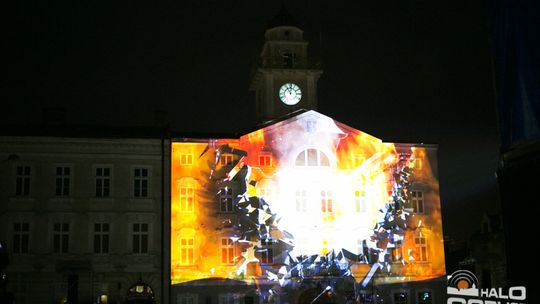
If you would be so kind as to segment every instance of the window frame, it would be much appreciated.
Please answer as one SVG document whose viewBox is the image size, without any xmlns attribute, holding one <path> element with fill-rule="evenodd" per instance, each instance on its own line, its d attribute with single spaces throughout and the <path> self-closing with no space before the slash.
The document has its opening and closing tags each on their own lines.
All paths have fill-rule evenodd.
<svg viewBox="0 0 540 304">
<path fill-rule="evenodd" d="M 417 262 L 426 263 L 429 261 L 428 246 L 427 237 L 419 234 L 414 237 L 415 251 L 415 261 Z M 417 241 L 420 240 L 424 240 L 420 242 Z"/>
<path fill-rule="evenodd" d="M 26 221 L 18 221 L 12 223 L 12 253 L 16 255 L 20 255 L 29 254 L 30 250 L 30 222 Z M 19 227 L 18 229 L 16 228 L 17 224 Z"/>
<path fill-rule="evenodd" d="M 21 198 L 30 197 L 32 194 L 32 186 L 34 174 L 34 167 L 30 164 L 24 163 L 14 165 L 14 177 L 15 175 L 14 195 Z M 21 173 L 19 173 L 19 168 L 21 168 Z"/>
<path fill-rule="evenodd" d="M 110 253 L 111 228 L 111 224 L 107 222 L 93 222 L 93 254 L 105 255 Z M 99 231 L 96 231 L 96 225 L 99 225 Z M 97 249 L 96 244 L 99 244 L 99 250 Z M 104 227 L 107 227 L 106 232 Z M 106 250 L 103 249 L 106 247 Z M 103 245 L 106 244 L 106 246 Z"/>
<path fill-rule="evenodd" d="M 55 186 L 54 195 L 59 198 L 65 198 L 70 197 L 74 194 L 72 193 L 73 185 L 73 165 L 69 164 L 55 164 L 54 168 Z M 66 174 L 65 169 L 69 169 L 69 173 Z M 57 169 L 61 169 L 62 172 L 59 174 Z M 65 183 L 67 179 L 68 183 L 67 188 Z M 60 189 L 59 187 L 59 179 L 60 180 Z M 59 188 L 61 193 L 58 192 Z"/>
<path fill-rule="evenodd" d="M 410 200 L 412 209 L 415 214 L 425 214 L 425 194 L 423 190 L 419 189 L 412 189 L 410 195 Z"/>
<path fill-rule="evenodd" d="M 59 254 L 68 254 L 70 251 L 70 244 L 71 226 L 69 221 L 61 220 L 53 222 L 52 227 L 52 248 L 54 253 Z M 58 247 L 57 245 L 58 242 Z"/>
<path fill-rule="evenodd" d="M 94 165 L 93 167 L 94 191 L 94 198 L 105 199 L 111 198 L 114 196 L 113 192 L 113 188 L 114 167 L 111 165 L 102 164 L 104 165 Z M 102 170 L 106 169 L 110 170 L 108 175 L 104 175 L 98 176 L 98 169 L 102 169 Z M 98 184 L 98 180 L 102 180 L 101 188 Z M 108 180 L 108 187 L 105 186 L 104 181 Z M 107 188 L 108 192 L 105 196 L 104 190 Z M 101 194 L 98 194 L 98 189 L 101 189 Z M 104 174 L 104 170 L 103 172 L 102 174 Z"/>
<path fill-rule="evenodd" d="M 150 236 L 151 226 L 148 222 L 142 221 L 137 221 L 139 222 L 134 222 L 130 224 L 131 228 L 131 253 L 138 255 L 145 255 L 149 254 L 150 250 Z M 143 229 L 144 226 L 147 229 Z M 146 248 L 146 250 L 142 249 Z"/>
<path fill-rule="evenodd" d="M 179 252 L 179 257 L 178 261 L 179 265 L 184 266 L 188 266 L 195 265 L 195 238 L 193 237 L 186 236 L 184 237 L 180 237 L 179 240 L 178 244 Z"/>
<path fill-rule="evenodd" d="M 136 199 L 147 199 L 151 197 L 151 184 L 152 170 L 151 166 L 143 165 L 135 165 L 131 166 L 132 188 L 132 197 Z M 143 170 L 146 171 L 146 176 L 142 175 Z M 141 170 L 139 176 L 137 174 L 137 170 Z M 143 187 L 144 182 L 146 182 L 146 188 Z M 146 193 L 142 192 L 146 189 Z M 139 181 L 139 186 L 138 184 Z"/>
<path fill-rule="evenodd" d="M 234 192 L 235 192 L 232 188 L 228 187 L 224 187 L 222 188 L 221 188 L 218 196 L 219 200 L 219 213 L 233 213 L 234 211 L 234 197 L 235 199 Z"/>
</svg>

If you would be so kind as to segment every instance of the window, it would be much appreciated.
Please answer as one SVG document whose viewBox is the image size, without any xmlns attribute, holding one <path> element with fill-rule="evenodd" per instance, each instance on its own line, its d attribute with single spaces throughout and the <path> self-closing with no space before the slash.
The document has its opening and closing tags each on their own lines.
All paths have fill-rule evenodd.
<svg viewBox="0 0 540 304">
<path fill-rule="evenodd" d="M 225 213 L 229 213 L 233 212 L 233 190 L 228 188 L 222 188 L 220 191 L 219 195 L 220 205 L 220 212 Z"/>
<path fill-rule="evenodd" d="M 192 238 L 181 238 L 180 241 L 180 256 L 179 263 L 182 265 L 193 265 L 194 263 L 194 239 Z"/>
<path fill-rule="evenodd" d="M 17 222 L 19 223 L 14 223 L 13 228 L 13 253 L 17 254 L 21 254 L 28 253 L 29 237 L 29 223 L 25 222 Z"/>
<path fill-rule="evenodd" d="M 411 191 L 411 200 L 414 213 L 420 213 L 420 214 L 424 213 L 424 201 L 423 192 L 421 191 Z"/>
<path fill-rule="evenodd" d="M 422 291 L 418 292 L 418 299 L 417 303 L 420 304 L 432 304 L 432 296 L 430 291 Z"/>
<path fill-rule="evenodd" d="M 293 68 L 295 57 L 296 57 L 294 53 L 290 52 L 284 52 L 282 56 L 283 56 L 283 68 Z"/>
<path fill-rule="evenodd" d="M 297 190 L 296 193 L 296 211 L 299 212 L 307 212 L 308 208 L 307 207 L 308 202 L 307 197 L 307 190 Z"/>
<path fill-rule="evenodd" d="M 265 198 L 263 199 L 267 200 L 271 197 L 271 193 L 272 193 L 271 189 L 266 187 L 265 187 L 258 189 L 258 192 L 259 198 Z"/>
<path fill-rule="evenodd" d="M 422 159 L 418 158 L 415 158 L 414 161 L 414 169 L 419 170 L 421 170 L 423 166 L 423 162 Z"/>
<path fill-rule="evenodd" d="M 416 252 L 415 259 L 416 261 L 425 262 L 427 261 L 427 245 L 426 238 L 423 236 L 416 236 L 415 239 Z"/>
<path fill-rule="evenodd" d="M 229 165 L 233 163 L 233 155 L 229 154 L 222 154 L 220 157 L 220 165 L 225 166 L 225 165 Z"/>
<path fill-rule="evenodd" d="M 262 154 L 260 155 L 259 156 L 259 166 L 264 167 L 268 167 L 272 166 L 272 159 L 271 155 L 266 154 Z"/>
<path fill-rule="evenodd" d="M 146 223 L 136 223 L 134 224 L 133 225 L 133 247 L 132 249 L 133 253 L 137 254 L 148 253 L 148 239 L 149 233 L 148 224 Z"/>
<path fill-rule="evenodd" d="M 307 149 L 301 152 L 300 152 L 296 159 L 296 166 L 307 166 L 326 167 L 331 166 L 328 157 L 322 152 L 316 149 Z"/>
<path fill-rule="evenodd" d="M 392 261 L 395 262 L 399 262 L 403 260 L 403 241 L 401 240 L 395 242 L 395 248 L 392 249 Z"/>
<path fill-rule="evenodd" d="M 219 294 L 218 303 L 219 304 L 242 304 L 244 303 L 243 299 L 243 295 L 238 293 L 221 293 L 223 294 Z"/>
<path fill-rule="evenodd" d="M 362 213 L 367 211 L 366 195 L 366 191 L 362 190 L 357 190 L 354 192 L 354 196 L 355 210 L 357 213 Z"/>
<path fill-rule="evenodd" d="M 15 194 L 18 196 L 29 196 L 30 192 L 31 171 L 31 167 L 29 166 L 17 166 L 16 169 L 16 185 Z"/>
<path fill-rule="evenodd" d="M 194 189 L 191 187 L 180 187 L 179 192 L 180 211 L 183 212 L 193 212 L 194 208 Z"/>
<path fill-rule="evenodd" d="M 323 214 L 325 221 L 333 219 L 333 211 L 334 213 L 333 207 L 333 203 L 332 192 L 328 190 L 321 190 L 320 195 L 321 193 L 321 211 Z"/>
<path fill-rule="evenodd" d="M 110 195 L 111 172 L 111 168 L 107 167 L 98 167 L 100 168 L 96 168 L 95 174 L 96 184 L 96 197 L 109 197 Z"/>
<path fill-rule="evenodd" d="M 193 163 L 193 154 L 183 153 L 181 154 L 180 155 L 180 165 L 192 165 Z"/>
<path fill-rule="evenodd" d="M 325 255 L 329 253 L 332 250 L 333 246 L 332 241 L 330 240 L 324 239 L 322 242 L 322 253 Z"/>
<path fill-rule="evenodd" d="M 107 223 L 95 223 L 94 226 L 94 253 L 99 254 L 104 254 L 109 253 L 109 224 Z"/>
<path fill-rule="evenodd" d="M 274 262 L 274 244 L 273 240 L 269 239 L 262 239 L 261 242 L 262 247 L 261 256 L 260 262 L 266 264 L 273 264 Z"/>
<path fill-rule="evenodd" d="M 408 293 L 406 292 L 398 292 L 394 293 L 394 304 L 408 304 Z"/>
<path fill-rule="evenodd" d="M 55 253 L 67 253 L 69 249 L 69 224 L 67 223 L 55 223 L 53 227 L 53 248 Z"/>
<path fill-rule="evenodd" d="M 358 296 L 358 303 L 361 304 L 369 304 L 373 303 L 373 294 L 368 293 L 362 290 Z"/>
<path fill-rule="evenodd" d="M 71 178 L 71 168 L 69 167 L 56 167 L 56 174 L 55 185 L 56 183 L 55 192 L 56 196 L 69 196 L 70 194 Z"/>
<path fill-rule="evenodd" d="M 178 294 L 177 297 L 177 304 L 197 304 L 198 302 L 198 298 L 197 294 Z"/>
<path fill-rule="evenodd" d="M 225 265 L 229 265 L 233 264 L 234 254 L 234 250 L 233 241 L 229 238 L 222 238 L 221 241 L 221 263 Z"/>
<path fill-rule="evenodd" d="M 365 156 L 362 154 L 354 154 L 352 158 L 352 162 L 353 168 L 360 167 L 358 166 L 362 165 L 365 160 Z"/>
<path fill-rule="evenodd" d="M 134 171 L 134 197 L 143 198 L 148 197 L 148 185 L 149 179 L 148 168 L 135 168 Z"/>
</svg>

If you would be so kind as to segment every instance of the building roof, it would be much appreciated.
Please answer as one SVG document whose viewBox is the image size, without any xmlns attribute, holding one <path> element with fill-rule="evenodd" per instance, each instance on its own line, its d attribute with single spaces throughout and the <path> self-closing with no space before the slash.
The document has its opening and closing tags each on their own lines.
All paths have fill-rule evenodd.
<svg viewBox="0 0 540 304">
<path fill-rule="evenodd" d="M 292 26 L 300 28 L 300 24 L 299 23 L 288 11 L 285 6 L 286 5 L 282 5 L 280 10 L 272 19 L 268 20 L 267 25 L 267 29 L 270 29 L 275 27 L 284 26 Z"/>
</svg>

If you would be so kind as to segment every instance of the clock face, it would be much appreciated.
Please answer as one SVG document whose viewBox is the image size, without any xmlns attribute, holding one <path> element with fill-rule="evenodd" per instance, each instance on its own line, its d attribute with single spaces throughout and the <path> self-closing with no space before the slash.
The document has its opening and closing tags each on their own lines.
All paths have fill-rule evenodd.
<svg viewBox="0 0 540 304">
<path fill-rule="evenodd" d="M 279 96 L 282 102 L 286 104 L 287 105 L 294 105 L 298 103 L 301 99 L 302 95 L 302 93 L 300 89 L 296 84 L 290 83 L 284 83 L 286 84 L 282 85 L 279 91 Z"/>
</svg>

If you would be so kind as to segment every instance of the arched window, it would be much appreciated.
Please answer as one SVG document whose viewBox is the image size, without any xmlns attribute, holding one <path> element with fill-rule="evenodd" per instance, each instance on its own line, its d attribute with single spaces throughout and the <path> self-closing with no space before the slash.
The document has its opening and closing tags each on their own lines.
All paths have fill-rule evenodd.
<svg viewBox="0 0 540 304">
<path fill-rule="evenodd" d="M 315 149 L 312 148 L 301 151 L 298 155 L 295 162 L 296 166 L 304 166 L 325 167 L 329 167 L 330 163 L 328 158 L 322 151 Z"/>
</svg>

